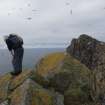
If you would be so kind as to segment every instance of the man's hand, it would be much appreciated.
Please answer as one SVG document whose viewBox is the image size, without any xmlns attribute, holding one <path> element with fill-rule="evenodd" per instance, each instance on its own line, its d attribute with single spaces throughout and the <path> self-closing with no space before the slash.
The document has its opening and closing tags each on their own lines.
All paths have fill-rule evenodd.
<svg viewBox="0 0 105 105">
<path fill-rule="evenodd" d="M 10 51 L 12 56 L 14 56 L 14 53 L 12 49 L 11 51 Z"/>
</svg>

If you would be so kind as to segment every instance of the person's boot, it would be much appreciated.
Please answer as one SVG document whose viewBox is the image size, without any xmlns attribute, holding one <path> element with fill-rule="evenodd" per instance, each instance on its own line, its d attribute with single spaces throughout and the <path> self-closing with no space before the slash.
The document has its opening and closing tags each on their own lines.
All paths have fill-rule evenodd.
<svg viewBox="0 0 105 105">
<path fill-rule="evenodd" d="M 9 73 L 13 76 L 18 76 L 22 71 L 17 72 L 13 71 Z"/>
<path fill-rule="evenodd" d="M 16 73 L 13 71 L 9 73 L 13 76 L 16 76 Z"/>
</svg>

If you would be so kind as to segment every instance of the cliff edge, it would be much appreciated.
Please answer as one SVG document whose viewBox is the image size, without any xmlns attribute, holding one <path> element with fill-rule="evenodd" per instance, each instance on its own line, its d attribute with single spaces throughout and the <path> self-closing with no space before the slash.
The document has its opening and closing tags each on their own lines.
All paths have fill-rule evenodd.
<svg viewBox="0 0 105 105">
<path fill-rule="evenodd" d="M 71 56 L 64 53 L 59 52 L 57 53 L 50 54 L 42 58 L 37 65 L 36 64 L 35 70 L 27 70 L 23 71 L 20 75 L 14 78 L 12 78 L 10 74 L 5 74 L 5 75 L 0 77 L 0 105 L 79 105 L 87 103 L 90 103 L 91 105 L 92 101 L 90 96 L 89 83 L 89 70 L 86 66 L 82 64 Z"/>
<path fill-rule="evenodd" d="M 67 52 L 60 52 L 54 53 L 47 55 L 41 59 L 39 61 L 35 67 L 34 70 L 25 70 L 18 76 L 14 78 L 8 73 L 0 77 L 0 105 L 99 105 L 105 103 L 104 101 L 105 91 L 104 86 L 105 88 L 104 68 L 103 70 L 104 64 L 104 52 L 105 46 L 104 42 L 101 42 L 87 35 L 82 35 L 77 39 L 73 39 L 70 46 L 67 48 Z"/>
</svg>

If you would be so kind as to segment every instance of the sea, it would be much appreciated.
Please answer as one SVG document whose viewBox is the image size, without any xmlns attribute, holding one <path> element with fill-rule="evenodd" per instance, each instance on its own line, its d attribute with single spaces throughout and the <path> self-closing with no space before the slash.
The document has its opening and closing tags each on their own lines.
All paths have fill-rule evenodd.
<svg viewBox="0 0 105 105">
<path fill-rule="evenodd" d="M 35 66 L 40 59 L 46 55 L 51 54 L 49 53 L 59 52 L 63 52 L 66 50 L 63 48 L 25 48 L 24 51 L 23 65 L 23 69 L 25 70 L 30 69 L 30 70 L 35 68 Z M 0 75 L 2 75 L 9 72 L 13 70 L 12 64 L 11 59 L 12 61 L 12 57 L 10 53 L 7 49 L 0 49 Z"/>
</svg>

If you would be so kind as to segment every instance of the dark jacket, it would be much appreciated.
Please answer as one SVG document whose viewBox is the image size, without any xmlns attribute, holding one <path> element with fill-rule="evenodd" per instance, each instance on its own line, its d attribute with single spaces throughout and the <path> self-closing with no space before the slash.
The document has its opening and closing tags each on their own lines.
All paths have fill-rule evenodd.
<svg viewBox="0 0 105 105">
<path fill-rule="evenodd" d="M 14 43 L 10 40 L 12 36 L 9 36 L 7 40 L 6 38 L 6 43 L 9 50 L 9 51 L 14 50 L 16 50 L 18 48 L 22 48 L 22 45 L 17 46 L 19 47 L 14 48 Z"/>
<path fill-rule="evenodd" d="M 10 52 L 13 48 L 13 43 L 8 39 L 6 39 L 6 43 L 9 50 Z"/>
</svg>

